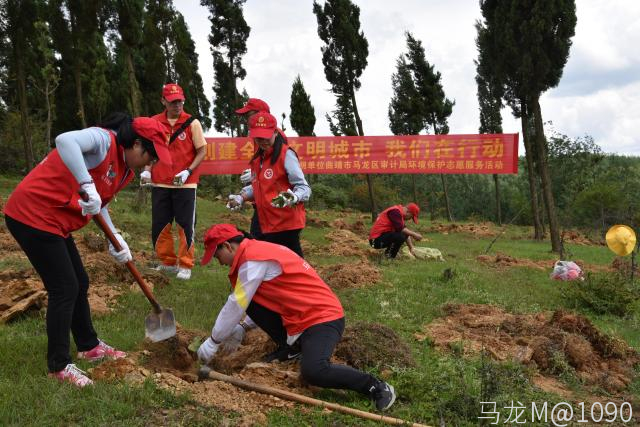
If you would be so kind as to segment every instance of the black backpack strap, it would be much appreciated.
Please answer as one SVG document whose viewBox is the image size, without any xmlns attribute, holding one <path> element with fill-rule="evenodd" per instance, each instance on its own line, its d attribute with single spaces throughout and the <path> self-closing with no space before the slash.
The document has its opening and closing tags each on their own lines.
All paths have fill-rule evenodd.
<svg viewBox="0 0 640 427">
<path fill-rule="evenodd" d="M 168 144 L 171 144 L 186 128 L 190 126 L 193 121 L 196 120 L 196 116 L 191 116 L 172 134 L 169 140 Z"/>
</svg>

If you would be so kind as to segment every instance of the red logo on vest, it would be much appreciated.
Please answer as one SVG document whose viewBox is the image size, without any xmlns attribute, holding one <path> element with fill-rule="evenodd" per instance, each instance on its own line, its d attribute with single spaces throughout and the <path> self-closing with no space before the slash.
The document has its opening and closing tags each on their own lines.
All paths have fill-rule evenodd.
<svg viewBox="0 0 640 427">
<path fill-rule="evenodd" d="M 178 137 L 181 140 L 185 140 L 187 136 L 186 135 L 183 131 Z"/>
<path fill-rule="evenodd" d="M 267 179 L 271 179 L 273 176 L 273 170 L 270 168 L 269 168 L 264 171 L 264 177 Z"/>
</svg>

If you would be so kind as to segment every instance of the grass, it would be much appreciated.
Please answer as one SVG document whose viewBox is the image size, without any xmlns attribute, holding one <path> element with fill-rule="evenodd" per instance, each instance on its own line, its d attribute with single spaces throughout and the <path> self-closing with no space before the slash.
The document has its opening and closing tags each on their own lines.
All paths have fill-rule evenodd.
<svg viewBox="0 0 640 427">
<path fill-rule="evenodd" d="M 427 233 L 430 222 L 424 219 L 417 228 L 430 240 L 419 245 L 440 248 L 446 262 L 382 262 L 383 281 L 365 289 L 347 289 L 337 292 L 347 313 L 347 323 L 357 321 L 378 322 L 393 328 L 410 347 L 418 367 L 410 369 L 396 369 L 384 373 L 398 392 L 398 401 L 388 415 L 431 425 L 441 424 L 467 426 L 478 425 L 482 399 L 497 402 L 499 408 L 505 408 L 511 401 L 530 402 L 559 402 L 561 398 L 544 393 L 532 386 L 527 368 L 515 363 L 498 364 L 481 358 L 463 358 L 455 352 L 444 354 L 434 349 L 428 340 L 417 342 L 412 335 L 442 313 L 441 305 L 452 302 L 494 304 L 512 312 L 529 313 L 568 307 L 555 281 L 549 280 L 549 272 L 526 268 L 494 269 L 476 261 L 476 256 L 483 254 L 493 237 L 477 238 L 467 234 L 447 234 Z M 46 377 L 46 337 L 43 314 L 36 313 L 0 327 L 0 425 L 235 425 L 238 416 L 198 406 L 186 395 L 174 395 L 157 388 L 150 380 L 138 388 L 122 382 L 100 383 L 87 391 L 59 385 Z M 197 265 L 189 282 L 172 281 L 171 285 L 155 291 L 162 305 L 173 308 L 179 323 L 186 328 L 209 331 L 228 294 L 227 270 L 214 263 L 204 268 Z M 151 308 L 140 293 L 127 293 L 119 299 L 119 307 L 108 315 L 95 318 L 95 325 L 101 337 L 123 350 L 138 350 L 143 338 L 143 320 Z M 131 236 L 128 242 L 133 251 L 150 251 L 150 213 L 133 211 L 136 188 L 122 192 L 112 204 L 112 220 Z M 502 252 L 514 257 L 541 260 L 553 259 L 549 243 L 527 240 L 528 228 L 510 226 L 491 248 L 490 254 Z M 267 424 L 282 426 L 317 425 L 375 425 L 361 419 L 314 409 L 313 410 L 271 411 Z M 635 348 L 640 349 L 640 313 L 635 312 L 626 318 L 583 312 L 604 332 L 622 338 Z M 196 235 L 199 240 L 205 229 L 227 213 L 222 202 L 199 198 Z M 614 256 L 604 247 L 571 245 L 569 249 L 575 258 L 594 264 L 609 264 Z M 357 393 L 323 390 L 317 397 L 362 410 L 371 410 L 371 403 Z M 327 246 L 326 229 L 307 227 L 302 238 L 316 245 Z M 327 265 L 348 260 L 326 254 L 315 254 L 309 258 L 313 265 Z M 20 179 L 0 176 L 0 194 L 4 199 Z M 12 259 L 1 259 L 0 268 L 24 268 L 28 264 Z M 318 216 L 329 221 L 337 216 L 335 212 L 320 211 Z M 443 279 L 443 271 L 449 267 L 454 273 L 452 280 Z M 93 224 L 77 233 L 98 232 Z M 630 387 L 637 397 L 640 384 L 637 380 Z M 352 214 L 343 219 L 352 223 L 360 215 Z M 570 385 L 580 393 L 580 383 Z M 508 416 L 509 409 L 502 409 L 503 417 Z M 90 365 L 80 362 L 81 369 Z"/>
</svg>

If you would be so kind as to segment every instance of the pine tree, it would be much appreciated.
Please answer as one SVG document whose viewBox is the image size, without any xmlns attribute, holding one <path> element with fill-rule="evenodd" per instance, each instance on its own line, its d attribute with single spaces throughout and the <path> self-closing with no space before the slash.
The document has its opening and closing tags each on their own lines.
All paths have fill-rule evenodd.
<svg viewBox="0 0 640 427">
<path fill-rule="evenodd" d="M 242 7 L 246 0 L 201 0 L 201 5 L 207 7 L 210 13 L 211 31 L 209 37 L 214 59 L 214 72 L 216 80 L 213 87 L 215 95 L 214 106 L 214 128 L 221 132 L 228 132 L 231 136 L 241 135 L 242 129 L 239 118 L 235 113 L 236 109 L 241 107 L 242 100 L 237 88 L 237 79 L 243 80 L 247 74 L 242 65 L 242 57 L 247 51 L 246 42 L 249 36 L 250 28 L 244 19 Z"/>
<path fill-rule="evenodd" d="M 368 43 L 363 33 L 360 29 L 360 9 L 349 0 L 326 0 L 323 7 L 314 1 L 313 11 L 316 16 L 318 25 L 318 35 L 325 44 L 321 49 L 325 75 L 337 100 L 333 117 L 338 120 L 336 124 L 327 116 L 331 130 L 335 134 L 339 132 L 345 135 L 355 134 L 356 129 L 359 136 L 364 136 L 364 132 L 356 101 L 355 92 L 360 88 L 361 84 L 359 79 L 367 65 L 368 49 Z M 373 193 L 371 175 L 367 173 L 366 177 L 369 191 L 372 221 L 375 220 L 377 210 Z"/>
<path fill-rule="evenodd" d="M 502 84 L 506 101 L 522 119 L 525 149 L 534 151 L 538 174 L 541 181 L 553 252 L 562 252 L 555 202 L 551 186 L 551 179 L 547 163 L 548 149 L 544 132 L 539 99 L 542 93 L 558 84 L 568 57 L 577 19 L 575 1 L 571 0 L 540 0 L 536 2 L 528 2 L 485 0 L 480 3 L 483 21 L 477 25 L 479 30 L 478 43 L 483 49 L 489 52 L 492 59 L 490 63 L 491 72 Z M 531 113 L 533 117 L 534 131 L 535 137 L 528 143 L 528 117 Z"/>
<path fill-rule="evenodd" d="M 139 116 L 142 112 L 142 96 L 136 72 L 135 58 L 140 55 L 140 42 L 142 38 L 142 32 L 144 13 L 144 0 L 115 0 L 115 8 L 116 26 L 120 39 L 116 50 L 121 55 L 123 68 L 121 68 L 126 79 L 127 95 L 126 100 L 127 110 L 131 112 L 134 116 Z"/>
<path fill-rule="evenodd" d="M 306 91 L 299 75 L 298 74 L 292 86 L 292 91 L 290 101 L 290 108 L 291 110 L 289 118 L 292 127 L 299 136 L 315 136 L 314 129 L 316 119 L 314 109 L 311 103 L 310 98 Z"/>
<path fill-rule="evenodd" d="M 388 115 L 390 122 L 390 128 L 394 135 L 417 135 L 424 129 L 423 116 L 424 118 L 423 107 L 420 97 L 404 55 L 401 55 L 396 62 L 396 72 L 392 76 L 392 86 L 393 94 L 388 109 Z"/>
<path fill-rule="evenodd" d="M 448 118 L 452 112 L 452 108 L 455 103 L 446 98 L 441 82 L 441 73 L 436 71 L 434 66 L 430 64 L 426 59 L 425 51 L 420 40 L 415 39 L 408 31 L 406 35 L 408 51 L 406 55 L 407 61 L 407 66 L 413 75 L 414 83 L 422 104 L 421 110 L 422 114 L 424 128 L 433 130 L 433 134 L 449 134 Z M 446 178 L 444 174 L 440 174 L 445 200 L 445 205 L 449 222 L 454 220 L 453 218 Z"/>
<path fill-rule="evenodd" d="M 167 10 L 166 1 L 147 0 L 147 13 L 143 20 L 143 27 L 141 47 L 141 65 L 137 67 L 141 72 L 136 74 L 142 96 L 142 114 L 150 116 L 162 111 L 163 107 L 161 100 L 161 91 L 164 84 L 170 81 L 168 74 L 168 67 L 165 52 L 162 47 L 166 45 L 164 35 L 158 23 L 171 17 L 171 12 Z"/>
</svg>

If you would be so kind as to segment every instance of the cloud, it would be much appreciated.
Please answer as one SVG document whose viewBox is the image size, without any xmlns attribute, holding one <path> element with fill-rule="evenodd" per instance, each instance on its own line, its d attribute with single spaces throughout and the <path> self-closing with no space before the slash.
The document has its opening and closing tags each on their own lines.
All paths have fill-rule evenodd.
<svg viewBox="0 0 640 427">
<path fill-rule="evenodd" d="M 640 41 L 640 2 L 629 0 L 606 2 L 595 0 L 581 0 L 577 2 L 578 23 L 569 59 L 558 87 L 549 90 L 541 98 L 543 119 L 552 121 L 557 130 L 572 137 L 590 134 L 605 151 L 639 155 L 635 134 L 640 127 L 640 58 L 634 54 Z M 405 31 L 409 31 L 424 44 L 427 59 L 442 75 L 442 83 L 447 97 L 456 102 L 449 121 L 451 133 L 477 133 L 479 124 L 474 61 L 477 56 L 474 24 L 480 17 L 478 1 L 472 0 L 401 0 L 393 2 L 382 0 L 355 1 L 361 9 L 361 27 L 369 43 L 368 65 L 361 78 L 362 86 L 356 96 L 366 135 L 389 135 L 387 111 L 391 94 L 391 79 L 397 57 L 406 50 Z M 246 88 L 250 95 L 265 99 L 279 119 L 283 111 L 288 117 L 291 87 L 296 75 L 300 75 L 316 112 L 316 135 L 329 135 L 329 129 L 324 116 L 335 108 L 335 99 L 325 78 L 320 51 L 322 43 L 317 35 L 317 23 L 310 1 L 290 0 L 249 0 L 244 6 L 244 16 L 251 29 L 247 53 L 242 60 L 248 76 L 238 84 L 240 88 Z M 202 75 L 207 95 L 212 98 L 213 75 L 210 48 L 207 38 L 210 28 L 207 10 L 196 2 L 179 1 L 174 5 L 184 16 L 194 38 L 199 56 L 199 70 Z M 505 133 L 520 132 L 520 124 L 506 108 L 503 113 Z M 211 130 L 208 136 L 220 136 Z"/>
</svg>

